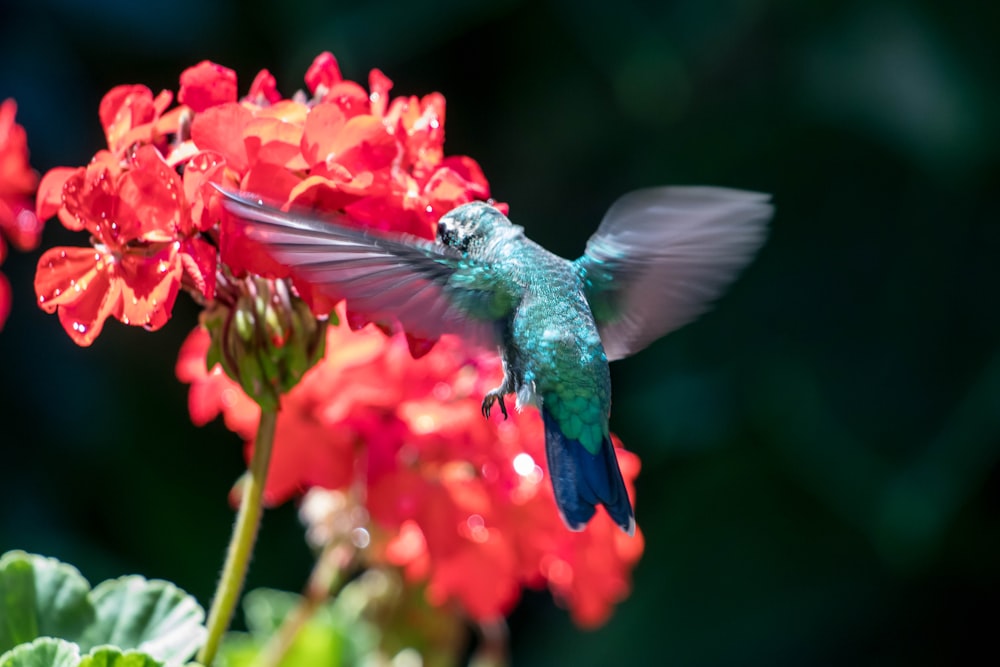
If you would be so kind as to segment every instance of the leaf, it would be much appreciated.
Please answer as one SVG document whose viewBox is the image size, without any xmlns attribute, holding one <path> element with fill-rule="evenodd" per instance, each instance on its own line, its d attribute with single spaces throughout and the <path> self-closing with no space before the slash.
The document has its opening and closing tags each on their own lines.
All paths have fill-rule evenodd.
<svg viewBox="0 0 1000 667">
<path fill-rule="evenodd" d="M 169 582 L 133 576 L 103 582 L 91 591 L 88 581 L 73 567 L 53 559 L 12 550 L 0 558 L 0 651 L 26 650 L 23 645 L 40 637 L 51 637 L 79 644 L 78 652 L 95 649 L 87 659 L 92 666 L 138 667 L 155 664 L 180 665 L 191 656 L 204 641 L 206 631 L 203 626 L 204 612 L 194 599 Z M 127 653 L 104 652 L 108 644 Z M 146 656 L 140 656 L 130 650 L 142 651 Z"/>
<path fill-rule="evenodd" d="M 22 644 L 0 655 L 0 667 L 76 667 L 80 660 L 79 647 L 74 643 L 59 639 L 48 637 L 43 637 L 32 642 Z"/>
<path fill-rule="evenodd" d="M 134 651 L 120 651 L 117 647 L 106 646 L 97 648 L 80 660 L 77 667 L 163 667 L 164 663 L 156 660 L 144 652 Z"/>
<path fill-rule="evenodd" d="M 87 597 L 90 585 L 76 568 L 53 559 L 29 554 L 19 551 L 11 551 L 0 557 L 0 620 L 0 652 L 42 636 L 57 637 L 72 641 L 77 640 L 83 631 L 95 618 L 94 610 Z"/>
<path fill-rule="evenodd" d="M 88 628 L 80 642 L 83 647 L 88 649 L 101 644 L 109 644 L 125 649 L 138 649 L 168 663 L 180 663 L 192 655 L 204 641 L 206 632 L 202 624 L 204 612 L 194 599 L 169 582 L 158 580 L 148 580 L 139 576 L 129 576 L 103 582 L 94 589 L 90 596 L 97 615 L 95 622 Z"/>
</svg>

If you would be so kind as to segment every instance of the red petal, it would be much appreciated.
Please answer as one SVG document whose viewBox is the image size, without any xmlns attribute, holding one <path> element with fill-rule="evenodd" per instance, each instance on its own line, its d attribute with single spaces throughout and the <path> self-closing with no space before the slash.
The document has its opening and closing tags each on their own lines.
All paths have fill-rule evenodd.
<svg viewBox="0 0 1000 667">
<path fill-rule="evenodd" d="M 407 333 L 406 338 L 411 355 L 414 359 L 418 359 L 424 356 L 433 349 L 437 341 L 436 339 L 432 340 L 424 338 L 417 337 Z"/>
<path fill-rule="evenodd" d="M 16 104 L 13 99 L 9 99 L 0 104 L 0 198 L 15 196 L 30 196 L 34 190 L 39 178 L 30 167 L 28 160 L 29 155 L 28 151 L 26 133 L 23 127 L 15 122 Z"/>
<path fill-rule="evenodd" d="M 119 275 L 122 283 L 122 310 L 120 318 L 124 323 L 143 326 L 150 330 L 158 329 L 168 321 L 178 292 L 182 270 L 181 262 L 177 254 L 177 244 L 170 244 L 154 254 L 125 252 L 119 263 Z"/>
<path fill-rule="evenodd" d="M 219 193 L 209 183 L 223 183 L 226 164 L 221 154 L 211 151 L 201 151 L 188 160 L 184 167 L 183 179 L 184 195 L 190 207 L 189 219 L 190 225 L 182 228 L 183 233 L 190 234 L 195 229 L 202 231 L 210 229 L 216 224 L 218 217 L 206 203 L 215 199 Z"/>
<path fill-rule="evenodd" d="M 264 246 L 247 238 L 244 231 L 245 225 L 237 218 L 220 208 L 219 213 L 220 226 L 219 237 L 220 260 L 237 276 L 242 276 L 248 273 L 273 278 L 286 277 L 290 274 L 287 268 L 271 258 Z"/>
<path fill-rule="evenodd" d="M 284 166 L 300 157 L 300 145 L 303 134 L 303 127 L 271 118 L 256 118 L 245 127 L 244 137 L 249 163 L 254 164 L 261 161 Z"/>
<path fill-rule="evenodd" d="M 113 278 L 114 266 L 108 259 L 93 248 L 76 248 L 56 247 L 43 254 L 37 266 L 35 284 L 39 304 L 46 312 L 53 313 L 58 307 L 60 320 L 67 332 L 78 345 L 86 346 L 93 342 L 100 331 L 106 318 L 115 313 L 119 306 L 120 288 Z"/>
<path fill-rule="evenodd" d="M 347 121 L 347 117 L 339 106 L 332 104 L 319 104 L 311 109 L 306 119 L 301 145 L 302 154 L 308 164 L 313 165 L 326 160 L 336 144 L 338 135 Z"/>
<path fill-rule="evenodd" d="M 121 295 L 120 284 L 103 271 L 95 275 L 94 281 L 81 298 L 74 302 L 60 307 L 58 313 L 59 321 L 75 343 L 81 346 L 90 346 L 102 330 L 107 317 L 120 315 L 121 307 Z"/>
<path fill-rule="evenodd" d="M 368 171 L 374 172 L 389 167 L 398 153 L 398 147 L 394 138 L 379 118 L 368 114 L 350 119 L 344 127 L 332 149 L 338 156 L 336 161 L 345 166 L 355 175 Z"/>
<path fill-rule="evenodd" d="M 304 125 L 305 121 L 310 109 L 309 105 L 297 100 L 280 100 L 268 107 L 257 108 L 254 113 L 254 118 L 270 118 L 301 126 Z"/>
<path fill-rule="evenodd" d="M 465 182 L 470 195 L 473 199 L 486 200 L 490 195 L 489 184 L 480 166 L 473 158 L 466 156 L 450 156 L 442 160 L 440 167 L 449 169 L 459 175 Z"/>
<path fill-rule="evenodd" d="M 380 69 L 371 69 L 369 76 L 370 102 L 372 114 L 380 117 L 384 116 L 389 100 L 389 93 L 393 86 L 393 82 Z"/>
<path fill-rule="evenodd" d="M 229 166 L 242 175 L 249 166 L 243 136 L 244 128 L 253 118 L 252 113 L 236 102 L 212 107 L 196 115 L 191 127 L 191 137 L 197 147 L 202 150 L 209 150 L 217 152 L 224 156 Z"/>
<path fill-rule="evenodd" d="M 279 206 L 287 200 L 292 190 L 302 182 L 301 178 L 292 173 L 286 168 L 278 164 L 267 162 L 257 164 L 249 170 L 240 185 L 242 190 L 252 193 Z"/>
<path fill-rule="evenodd" d="M 160 117 L 167 109 L 170 105 L 173 99 L 173 95 L 172 91 L 163 89 L 156 97 L 153 101 L 154 111 L 155 117 Z"/>
<path fill-rule="evenodd" d="M 204 297 L 209 300 L 213 299 L 216 281 L 216 272 L 218 255 L 215 247 L 200 238 L 185 239 L 182 244 L 179 257 L 184 268 Z"/>
<path fill-rule="evenodd" d="M 211 107 L 228 103 L 234 103 L 237 99 L 237 76 L 233 70 L 206 60 L 185 70 L 180 77 L 180 87 L 178 95 L 178 103 L 186 105 L 196 112 L 201 112 Z"/>
<path fill-rule="evenodd" d="M 221 412 L 225 413 L 225 426 L 243 438 L 248 439 L 253 437 L 259 418 L 259 406 L 245 395 L 242 389 L 224 373 L 218 363 L 211 369 L 206 369 L 206 357 L 211 337 L 203 327 L 198 326 L 189 335 L 181 346 L 175 370 L 179 380 L 190 384 L 188 405 L 193 423 L 200 426 L 209 422 Z"/>
<path fill-rule="evenodd" d="M 430 239 L 434 238 L 434 227 L 415 212 L 406 207 L 398 195 L 394 193 L 386 196 L 368 196 L 355 203 L 348 206 L 345 211 L 350 217 L 365 226 L 391 231 L 407 233 Z"/>
<path fill-rule="evenodd" d="M 274 447 L 265 487 L 265 497 L 268 505 L 277 505 L 315 486 L 332 489 L 343 488 L 350 484 L 354 470 L 354 440 L 350 433 L 330 429 L 328 425 L 320 421 L 315 402 L 301 397 L 302 391 L 293 390 L 282 403 L 275 434 Z M 247 443 L 246 455 L 248 463 L 253 452 L 252 443 Z"/>
<path fill-rule="evenodd" d="M 341 299 L 332 295 L 328 295 L 311 283 L 299 279 L 293 278 L 293 283 L 296 290 L 309 307 L 312 313 L 318 317 L 323 317 L 334 311 L 334 308 Z"/>
<path fill-rule="evenodd" d="M 40 181 L 36 198 L 36 212 L 39 219 L 47 220 L 56 214 L 63 207 L 63 188 L 68 179 L 76 175 L 82 178 L 86 170 L 82 167 L 75 168 L 65 167 L 56 167 L 47 172 Z M 78 232 L 83 226 L 73 230 Z"/>
<path fill-rule="evenodd" d="M 323 97 L 323 103 L 337 105 L 348 118 L 362 114 L 368 114 L 370 109 L 368 93 L 358 83 L 351 81 L 341 81 L 332 85 L 329 90 Z"/>
<path fill-rule="evenodd" d="M 60 221 L 69 229 L 77 231 L 85 228 L 105 243 L 118 243 L 118 230 L 116 221 L 117 199 L 114 182 L 121 169 L 117 159 L 109 151 L 99 151 L 84 171 L 73 174 L 63 185 L 63 208 L 59 213 Z"/>
<path fill-rule="evenodd" d="M 120 229 L 119 233 L 123 239 L 160 242 L 173 241 L 188 222 L 185 216 L 183 183 L 180 176 L 166 164 L 154 146 L 142 145 L 134 154 L 133 167 L 122 175 L 118 183 L 118 196 L 117 223 Z"/>
<path fill-rule="evenodd" d="M 266 69 L 262 69 L 255 77 L 249 89 L 246 99 L 251 102 L 262 106 L 265 101 L 270 104 L 274 104 L 281 99 L 281 95 L 277 90 L 275 77 Z"/>
<path fill-rule="evenodd" d="M 289 204 L 297 208 L 309 209 L 319 212 L 327 211 L 329 212 L 338 211 L 358 199 L 357 195 L 345 192 L 341 188 L 342 184 L 319 176 L 311 176 L 297 184 L 290 193 L 288 200 Z"/>
<path fill-rule="evenodd" d="M 34 249 L 39 243 L 43 225 L 31 208 L 31 202 L 26 199 L 15 199 L 9 204 L 0 200 L 0 225 L 12 245 L 22 252 Z"/>
<path fill-rule="evenodd" d="M 105 95 L 100 104 L 99 114 L 109 148 L 114 151 L 128 145 L 122 142 L 131 130 L 154 119 L 156 113 L 152 93 L 148 87 L 141 85 L 122 85 L 114 88 Z"/>
<path fill-rule="evenodd" d="M 101 253 L 93 248 L 63 247 L 56 247 L 48 250 L 40 257 L 36 268 L 35 289 L 40 307 L 48 313 L 54 312 L 58 306 L 77 300 L 79 292 L 73 289 L 78 283 L 81 289 L 89 288 L 95 269 L 100 272 L 107 270 L 108 266 Z"/>
<path fill-rule="evenodd" d="M 331 52 L 323 52 L 316 57 L 306 72 L 304 79 L 311 93 L 316 94 L 319 87 L 323 86 L 328 89 L 343 79 L 336 59 Z"/>
</svg>

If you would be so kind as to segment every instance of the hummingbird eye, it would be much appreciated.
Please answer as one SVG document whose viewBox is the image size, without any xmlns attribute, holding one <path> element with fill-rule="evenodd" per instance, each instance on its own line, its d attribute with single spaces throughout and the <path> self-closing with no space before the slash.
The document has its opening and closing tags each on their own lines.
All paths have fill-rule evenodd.
<svg viewBox="0 0 1000 667">
<path fill-rule="evenodd" d="M 440 243 L 465 251 L 458 239 L 457 229 L 451 226 L 450 221 L 446 219 L 442 219 L 438 221 L 437 233 L 437 237 Z"/>
</svg>

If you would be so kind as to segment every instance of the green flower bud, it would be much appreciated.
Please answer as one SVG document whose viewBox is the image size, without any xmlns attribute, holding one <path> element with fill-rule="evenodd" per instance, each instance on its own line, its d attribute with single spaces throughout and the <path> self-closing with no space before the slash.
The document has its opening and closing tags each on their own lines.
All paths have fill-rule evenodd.
<svg viewBox="0 0 1000 667">
<path fill-rule="evenodd" d="M 201 322 L 210 332 L 211 346 L 206 360 L 210 367 L 219 362 L 227 375 L 239 383 L 243 391 L 266 410 L 277 409 L 281 395 L 295 386 L 308 369 L 322 358 L 325 347 L 325 322 L 318 321 L 304 302 L 290 291 L 285 281 L 250 277 L 233 284 L 235 303 L 216 302 L 203 312 Z"/>
</svg>

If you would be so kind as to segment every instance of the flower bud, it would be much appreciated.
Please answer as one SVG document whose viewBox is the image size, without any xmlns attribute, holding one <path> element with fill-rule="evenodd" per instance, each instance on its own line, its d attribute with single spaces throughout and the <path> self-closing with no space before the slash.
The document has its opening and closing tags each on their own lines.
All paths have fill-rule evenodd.
<svg viewBox="0 0 1000 667">
<path fill-rule="evenodd" d="M 286 281 L 249 277 L 235 284 L 235 303 L 215 302 L 203 312 L 202 323 L 209 331 L 212 343 L 207 358 L 209 365 L 219 362 L 225 372 L 242 387 L 245 393 L 266 410 L 277 409 L 281 395 L 295 386 L 307 370 L 324 355 L 326 322 L 319 322 L 300 298 L 289 291 Z"/>
</svg>

